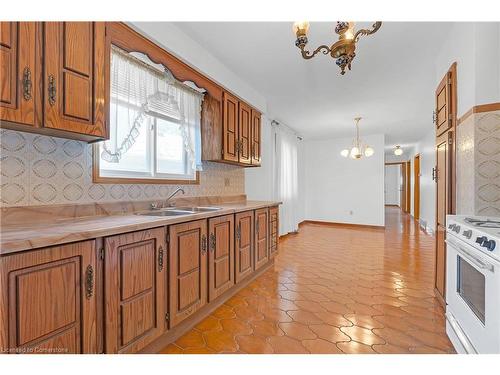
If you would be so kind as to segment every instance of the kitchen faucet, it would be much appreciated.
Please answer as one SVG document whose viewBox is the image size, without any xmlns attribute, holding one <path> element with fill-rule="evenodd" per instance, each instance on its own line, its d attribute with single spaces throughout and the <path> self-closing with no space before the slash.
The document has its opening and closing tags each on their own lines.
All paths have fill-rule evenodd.
<svg viewBox="0 0 500 375">
<path fill-rule="evenodd" d="M 178 192 L 182 192 L 183 196 L 185 193 L 184 189 L 180 188 L 178 188 L 166 198 L 164 202 L 156 203 L 151 203 L 151 209 L 159 209 L 167 207 L 171 207 L 174 206 L 173 204 L 169 203 L 169 200 L 175 196 Z"/>
</svg>

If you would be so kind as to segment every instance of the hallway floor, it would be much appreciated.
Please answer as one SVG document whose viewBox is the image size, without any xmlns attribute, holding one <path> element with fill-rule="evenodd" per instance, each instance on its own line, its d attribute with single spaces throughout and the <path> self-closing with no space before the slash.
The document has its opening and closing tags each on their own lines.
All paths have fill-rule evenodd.
<svg viewBox="0 0 500 375">
<path fill-rule="evenodd" d="M 289 236 L 281 242 L 274 269 L 270 269 L 230 299 L 189 332 L 165 348 L 161 353 L 454 353 L 453 348 L 445 333 L 444 313 L 433 293 L 434 253 L 434 239 L 421 231 L 412 219 L 398 208 L 388 207 L 386 211 L 386 229 L 336 227 L 311 224 L 301 225 L 300 234 Z"/>
</svg>

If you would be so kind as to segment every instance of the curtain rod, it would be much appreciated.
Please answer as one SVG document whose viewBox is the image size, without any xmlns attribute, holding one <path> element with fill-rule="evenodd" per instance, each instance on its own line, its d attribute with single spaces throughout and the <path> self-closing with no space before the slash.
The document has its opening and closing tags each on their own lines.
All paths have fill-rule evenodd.
<svg viewBox="0 0 500 375">
<path fill-rule="evenodd" d="M 286 127 L 289 131 L 290 130 L 297 138 L 298 139 L 302 141 L 303 139 L 303 137 L 292 128 L 285 124 L 283 124 L 275 120 L 272 120 L 271 123 L 271 125 L 280 126 Z"/>
</svg>

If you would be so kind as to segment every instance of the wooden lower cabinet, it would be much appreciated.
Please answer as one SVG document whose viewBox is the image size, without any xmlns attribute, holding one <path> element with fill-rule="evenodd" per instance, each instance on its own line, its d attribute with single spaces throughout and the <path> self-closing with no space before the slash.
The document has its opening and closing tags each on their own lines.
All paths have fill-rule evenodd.
<svg viewBox="0 0 500 375">
<path fill-rule="evenodd" d="M 237 213 L 235 216 L 235 281 L 237 284 L 253 273 L 254 267 L 254 211 L 247 211 L 245 212 Z"/>
<path fill-rule="evenodd" d="M 234 215 L 227 215 L 208 219 L 209 240 L 208 273 L 209 282 L 208 283 L 209 301 L 212 301 L 234 285 Z"/>
<path fill-rule="evenodd" d="M 97 353 L 97 337 L 95 283 L 96 257 L 95 241 L 91 240 L 0 257 L 0 341 L 0 353 Z"/>
<path fill-rule="evenodd" d="M 162 335 L 166 327 L 165 302 L 167 280 L 166 276 L 167 264 L 167 256 L 165 244 L 166 235 L 165 226 L 148 230 L 134 232 L 105 238 L 104 242 L 105 250 L 105 285 L 104 289 L 105 303 L 105 352 L 110 353 L 130 353 L 137 352 Z"/>
<path fill-rule="evenodd" d="M 207 220 L 199 220 L 180 224 L 172 225 L 169 228 L 169 242 L 170 276 L 169 291 L 170 295 L 169 318 L 170 328 L 174 327 L 197 311 L 207 303 Z"/>
<path fill-rule="evenodd" d="M 279 214 L 278 207 L 272 207 L 269 209 L 270 225 L 270 232 L 269 236 L 270 240 L 270 258 L 274 257 L 278 253 L 279 230 Z"/>
<path fill-rule="evenodd" d="M 255 211 L 255 250 L 254 254 L 255 260 L 255 270 L 257 270 L 264 266 L 269 260 L 269 212 L 268 208 L 263 208 Z"/>
</svg>

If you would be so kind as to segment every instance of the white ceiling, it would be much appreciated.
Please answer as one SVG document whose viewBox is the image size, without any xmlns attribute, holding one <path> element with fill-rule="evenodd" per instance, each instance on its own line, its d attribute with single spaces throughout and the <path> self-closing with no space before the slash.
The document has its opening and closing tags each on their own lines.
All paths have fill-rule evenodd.
<svg viewBox="0 0 500 375">
<path fill-rule="evenodd" d="M 360 124 L 361 134 L 386 133 L 386 144 L 410 144 L 416 142 L 432 129 L 432 115 L 435 80 L 434 56 L 441 45 L 440 36 L 446 33 L 451 24 L 443 23 L 417 23 L 385 22 L 376 34 L 362 37 L 358 43 L 352 70 L 341 76 L 332 57 L 320 54 L 311 60 L 303 60 L 295 46 L 291 22 L 182 22 L 175 25 L 201 44 L 230 69 L 262 94 L 268 100 L 268 112 L 273 118 L 290 126 L 306 138 L 335 137 L 349 137 L 353 135 L 353 118 L 359 115 L 364 117 Z M 332 32 L 335 22 L 312 22 L 309 32 L 309 45 L 311 50 L 321 44 L 332 44 L 336 35 Z M 371 23 L 357 23 L 357 28 L 370 27 Z"/>
</svg>

